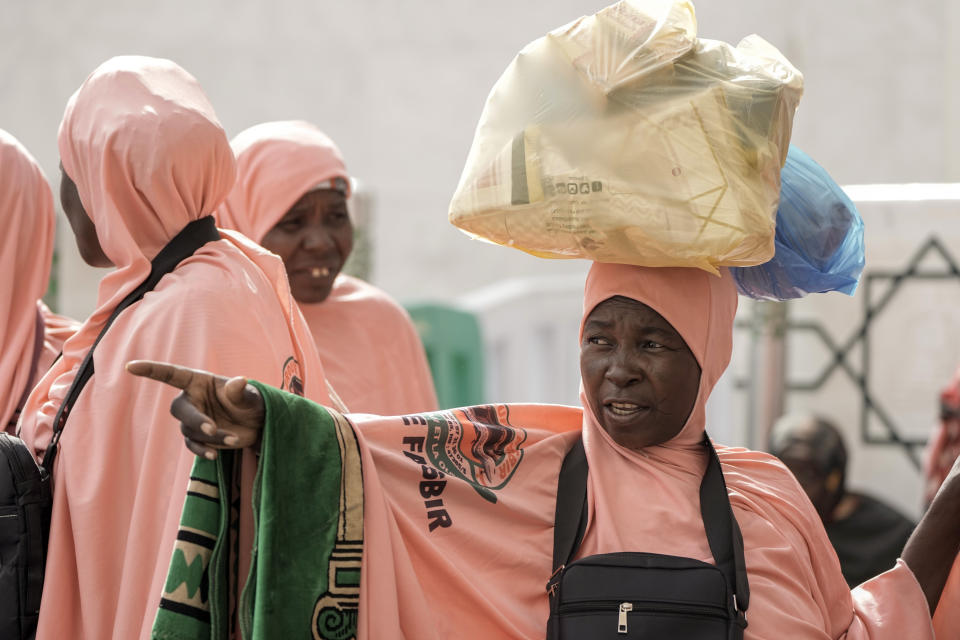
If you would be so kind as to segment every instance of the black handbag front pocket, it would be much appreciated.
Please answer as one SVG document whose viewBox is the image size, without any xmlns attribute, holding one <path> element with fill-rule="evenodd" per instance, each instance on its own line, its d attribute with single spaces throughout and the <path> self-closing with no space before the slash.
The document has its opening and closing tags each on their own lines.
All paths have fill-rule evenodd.
<svg viewBox="0 0 960 640">
<path fill-rule="evenodd" d="M 595 638 L 599 640 L 610 638 L 641 640 L 650 638 L 717 639 L 726 638 L 729 624 L 726 611 L 713 607 L 672 603 L 668 602 L 590 601 L 586 602 L 570 602 L 558 610 L 560 638 L 566 639 Z"/>
<path fill-rule="evenodd" d="M 692 640 L 722 640 L 727 639 L 732 619 L 728 588 L 722 573 L 716 566 L 686 558 L 654 554 L 625 552 L 584 557 L 565 567 L 557 582 L 556 603 L 551 622 L 552 636 L 558 640 L 604 639 L 639 640 L 654 638 L 680 638 Z"/>
</svg>

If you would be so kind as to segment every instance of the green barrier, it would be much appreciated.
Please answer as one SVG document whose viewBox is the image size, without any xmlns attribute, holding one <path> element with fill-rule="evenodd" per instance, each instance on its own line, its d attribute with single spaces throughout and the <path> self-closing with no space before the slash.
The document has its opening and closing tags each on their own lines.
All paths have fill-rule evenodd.
<svg viewBox="0 0 960 640">
<path fill-rule="evenodd" d="M 450 306 L 427 303 L 405 305 L 421 337 L 431 369 L 440 407 L 446 408 L 481 404 L 484 400 L 484 377 L 483 344 L 479 323 L 473 314 Z"/>
</svg>

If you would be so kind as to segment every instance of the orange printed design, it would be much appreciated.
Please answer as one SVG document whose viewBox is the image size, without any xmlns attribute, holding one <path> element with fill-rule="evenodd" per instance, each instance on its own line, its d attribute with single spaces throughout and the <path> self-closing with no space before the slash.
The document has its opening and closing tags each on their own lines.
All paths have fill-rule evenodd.
<svg viewBox="0 0 960 640">
<path fill-rule="evenodd" d="M 483 405 L 435 413 L 404 417 L 404 424 L 416 423 L 427 427 L 425 442 L 421 445 L 429 465 L 444 474 L 459 478 L 469 483 L 485 499 L 493 503 L 497 502 L 495 491 L 504 488 L 515 473 L 524 455 L 522 447 L 527 437 L 526 430 L 511 426 L 509 422 L 509 408 L 505 405 Z"/>
<path fill-rule="evenodd" d="M 295 358 L 291 356 L 284 363 L 282 371 L 282 383 L 280 389 L 299 396 L 304 396 L 304 389 L 300 364 Z"/>
</svg>

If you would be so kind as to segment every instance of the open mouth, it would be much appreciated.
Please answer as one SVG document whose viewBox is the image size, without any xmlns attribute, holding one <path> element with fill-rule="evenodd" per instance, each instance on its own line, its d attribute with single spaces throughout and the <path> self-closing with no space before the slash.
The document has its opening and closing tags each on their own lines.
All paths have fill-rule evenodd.
<svg viewBox="0 0 960 640">
<path fill-rule="evenodd" d="M 606 409 L 616 416 L 625 417 L 635 415 L 648 409 L 648 407 L 639 405 L 635 403 L 625 402 L 609 402 L 604 405 Z"/>
<path fill-rule="evenodd" d="M 333 265 L 327 264 L 318 264 L 314 263 L 294 268 L 292 273 L 302 278 L 319 281 L 329 279 L 336 273 L 336 269 Z"/>
</svg>

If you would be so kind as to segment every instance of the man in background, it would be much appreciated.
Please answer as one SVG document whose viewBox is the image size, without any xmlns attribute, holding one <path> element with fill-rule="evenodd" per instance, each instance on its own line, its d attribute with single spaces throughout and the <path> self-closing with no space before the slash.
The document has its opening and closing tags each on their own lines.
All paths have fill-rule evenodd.
<svg viewBox="0 0 960 640">
<path fill-rule="evenodd" d="M 770 451 L 784 462 L 795 476 L 810 499 L 822 520 L 830 540 L 838 555 L 844 576 L 851 588 L 893 567 L 915 525 L 899 512 L 877 499 L 866 494 L 848 491 L 845 485 L 847 460 L 847 451 L 839 431 L 827 420 L 815 416 L 786 415 L 775 424 L 770 437 Z"/>
</svg>

